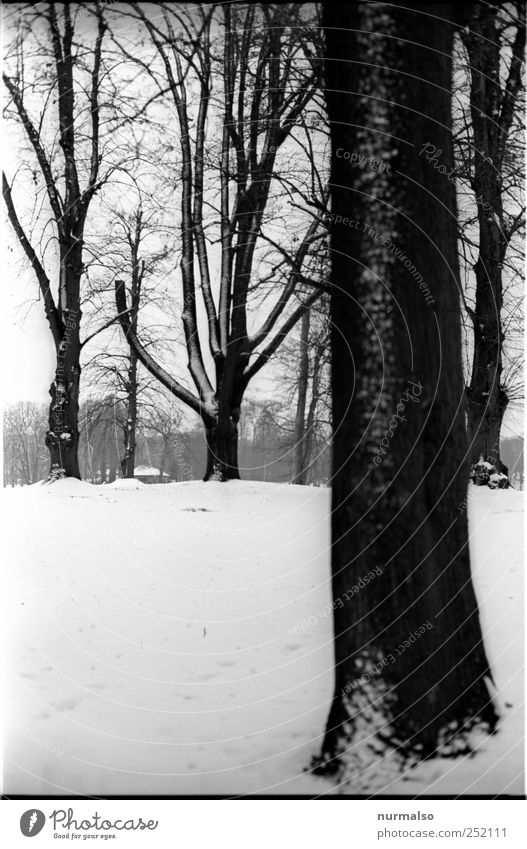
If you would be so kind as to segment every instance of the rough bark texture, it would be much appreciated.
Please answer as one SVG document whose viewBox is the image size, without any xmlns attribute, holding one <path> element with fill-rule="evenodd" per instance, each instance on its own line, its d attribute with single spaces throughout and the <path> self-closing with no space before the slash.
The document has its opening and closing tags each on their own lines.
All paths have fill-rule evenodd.
<svg viewBox="0 0 527 849">
<path fill-rule="evenodd" d="M 62 341 L 58 344 L 55 377 L 49 391 L 51 399 L 49 413 L 49 427 L 44 441 L 50 453 L 50 480 L 62 477 L 81 478 L 78 457 L 79 432 L 78 425 L 80 377 L 80 343 L 79 336 L 80 310 L 70 312 L 65 310 L 65 321 Z"/>
<path fill-rule="evenodd" d="M 471 114 L 473 138 L 473 153 L 470 180 L 478 205 L 478 231 L 479 253 L 474 269 L 476 280 L 475 306 L 469 312 L 474 334 L 474 346 L 471 377 L 467 392 L 467 408 L 471 464 L 476 463 L 480 457 L 493 463 L 499 472 L 504 470 L 500 460 L 500 435 L 502 422 L 509 400 L 502 378 L 504 334 L 503 323 L 503 264 L 510 236 L 503 211 L 503 162 L 517 97 L 521 88 L 521 68 L 525 47 L 525 7 L 518 6 L 519 23 L 511 53 L 509 78 L 503 88 L 500 83 L 500 65 L 501 61 L 499 7 L 494 4 L 476 3 L 468 27 L 462 36 L 469 60 Z"/>
<path fill-rule="evenodd" d="M 227 415 L 224 421 L 219 420 L 212 424 L 204 424 L 207 447 L 207 466 L 204 480 L 226 481 L 240 478 L 238 462 L 238 420 Z"/>
<path fill-rule="evenodd" d="M 455 194 L 453 184 L 439 171 L 429 168 L 418 152 L 430 139 L 442 149 L 447 172 L 453 165 L 451 130 L 451 50 L 455 9 L 447 4 L 431 4 L 413 11 L 388 5 L 357 2 L 346 7 L 329 4 L 323 12 L 327 43 L 326 86 L 332 137 L 332 212 L 346 221 L 332 226 L 332 358 L 334 445 L 332 552 L 336 674 L 335 693 L 318 768 L 323 773 L 336 773 L 365 786 L 377 771 L 386 777 L 385 755 L 393 760 L 451 754 L 465 746 L 466 731 L 480 720 L 494 726 L 495 716 L 487 685 L 490 675 L 470 573 L 466 508 L 468 472 L 462 367 Z M 343 151 L 366 157 L 360 161 L 344 158 Z M 433 295 L 425 298 L 417 273 Z"/>
</svg>

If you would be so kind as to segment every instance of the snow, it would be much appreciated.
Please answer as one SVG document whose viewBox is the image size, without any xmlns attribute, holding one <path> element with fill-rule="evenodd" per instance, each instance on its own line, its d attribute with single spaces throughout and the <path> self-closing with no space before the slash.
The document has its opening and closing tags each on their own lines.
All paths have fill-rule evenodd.
<svg viewBox="0 0 527 849">
<path fill-rule="evenodd" d="M 321 743 L 333 685 L 332 617 L 320 614 L 331 604 L 329 549 L 329 489 L 249 482 L 214 483 L 190 482 L 146 486 L 125 479 L 102 487 L 71 479 L 3 491 L 10 566 L 5 651 L 9 661 L 5 723 L 4 793 L 35 795 L 322 794 L 361 791 L 355 787 L 340 788 L 303 772 Z M 477 757 L 426 763 L 376 792 L 402 793 L 522 793 L 522 494 L 515 491 L 470 487 L 469 508 L 474 578 L 503 721 L 499 734 L 481 740 Z M 294 627 L 308 619 L 310 627 Z"/>
<path fill-rule="evenodd" d="M 75 478 L 61 478 L 49 483 L 45 479 L 30 486 L 20 489 L 10 490 L 21 497 L 23 492 L 26 495 L 35 495 L 39 497 L 50 498 L 58 495 L 75 497 L 82 496 L 89 498 L 94 494 L 94 487 L 85 481 L 81 481 Z M 17 519 L 20 523 L 21 518 Z"/>
<path fill-rule="evenodd" d="M 122 489 L 133 490 L 142 489 L 145 485 L 143 482 L 134 478 L 119 478 L 111 483 L 104 485 L 113 489 L 124 490 Z"/>
<path fill-rule="evenodd" d="M 501 480 L 506 480 L 508 476 L 502 473 L 494 473 L 489 476 L 489 483 L 495 485 L 493 486 L 497 486 Z"/>
<path fill-rule="evenodd" d="M 469 486 L 469 527 L 473 577 L 478 599 L 486 648 L 497 689 L 496 702 L 501 718 L 498 734 L 492 737 L 485 736 L 479 741 L 476 757 L 465 757 L 439 764 L 432 761 L 419 767 L 418 771 L 386 788 L 390 793 L 471 794 L 524 794 L 524 701 L 523 526 L 523 493 L 513 489 L 499 490 Z"/>
<path fill-rule="evenodd" d="M 145 476 L 159 476 L 160 472 L 158 468 L 141 465 L 134 468 L 134 475 Z M 162 472 L 164 477 L 169 477 L 166 473 Z"/>
</svg>

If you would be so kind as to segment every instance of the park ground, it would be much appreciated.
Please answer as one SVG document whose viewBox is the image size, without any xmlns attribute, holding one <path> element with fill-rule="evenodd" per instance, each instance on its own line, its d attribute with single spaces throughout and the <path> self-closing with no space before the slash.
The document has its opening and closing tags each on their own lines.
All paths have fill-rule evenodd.
<svg viewBox="0 0 527 849">
<path fill-rule="evenodd" d="M 100 486 L 68 480 L 3 491 L 3 513 L 6 520 L 5 617 L 8 666 L 4 714 L 4 793 L 32 795 L 169 795 L 324 794 L 365 792 L 361 785 L 338 787 L 304 772 L 321 741 L 333 686 L 329 518 L 329 489 L 236 481 L 227 484 L 192 482 L 147 486 L 131 480 Z M 475 739 L 475 756 L 431 761 L 397 778 L 381 778 L 368 792 L 391 794 L 523 794 L 523 493 L 471 487 L 468 507 L 473 574 L 501 720 L 497 735 Z"/>
</svg>

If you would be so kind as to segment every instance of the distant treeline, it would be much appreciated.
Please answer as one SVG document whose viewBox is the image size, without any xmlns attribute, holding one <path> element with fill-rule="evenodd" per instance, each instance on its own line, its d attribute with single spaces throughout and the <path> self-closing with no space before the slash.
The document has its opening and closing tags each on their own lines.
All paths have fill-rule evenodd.
<svg viewBox="0 0 527 849">
<path fill-rule="evenodd" d="M 137 434 L 136 465 L 154 467 L 174 481 L 202 479 L 206 465 L 206 444 L 202 428 L 184 428 L 178 415 L 159 409 L 141 424 Z M 268 402 L 251 404 L 251 415 L 242 419 L 239 449 L 241 479 L 288 483 L 294 478 L 295 442 L 293 430 L 273 414 L 273 405 Z M 48 471 L 49 460 L 43 442 L 47 426 L 48 405 L 32 402 L 17 402 L 4 410 L 4 486 L 26 485 L 44 479 Z M 82 479 L 97 484 L 113 481 L 121 475 L 121 462 L 123 455 L 123 435 L 126 422 L 121 405 L 108 399 L 87 401 L 81 408 L 79 456 Z M 323 485 L 329 481 L 331 466 L 331 453 L 328 437 L 322 438 L 318 428 L 312 442 L 311 455 L 306 463 L 306 484 Z"/>
</svg>

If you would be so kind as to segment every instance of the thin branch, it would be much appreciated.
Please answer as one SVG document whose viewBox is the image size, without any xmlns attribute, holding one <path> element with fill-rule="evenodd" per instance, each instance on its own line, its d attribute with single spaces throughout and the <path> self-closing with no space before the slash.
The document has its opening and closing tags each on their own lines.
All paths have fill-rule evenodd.
<svg viewBox="0 0 527 849">
<path fill-rule="evenodd" d="M 258 355 L 256 360 L 244 371 L 243 379 L 245 387 L 258 371 L 267 364 L 269 360 L 276 352 L 284 340 L 306 310 L 310 308 L 323 293 L 322 288 L 309 296 L 304 303 L 299 306 L 284 323 L 276 335 Z"/>
<path fill-rule="evenodd" d="M 35 273 L 43 299 L 45 312 L 56 347 L 60 345 L 63 335 L 63 326 L 52 293 L 49 279 L 31 244 L 28 239 L 20 222 L 13 202 L 11 190 L 4 173 L 2 173 L 2 181 L 3 195 L 7 208 L 9 220 L 26 255 Z"/>
<path fill-rule="evenodd" d="M 61 199 L 52 175 L 51 167 L 46 155 L 38 134 L 24 106 L 21 94 L 13 81 L 3 72 L 3 80 L 10 93 L 27 136 L 35 152 L 46 186 L 51 207 L 59 230 L 59 234 L 63 235 L 63 207 Z"/>
</svg>

